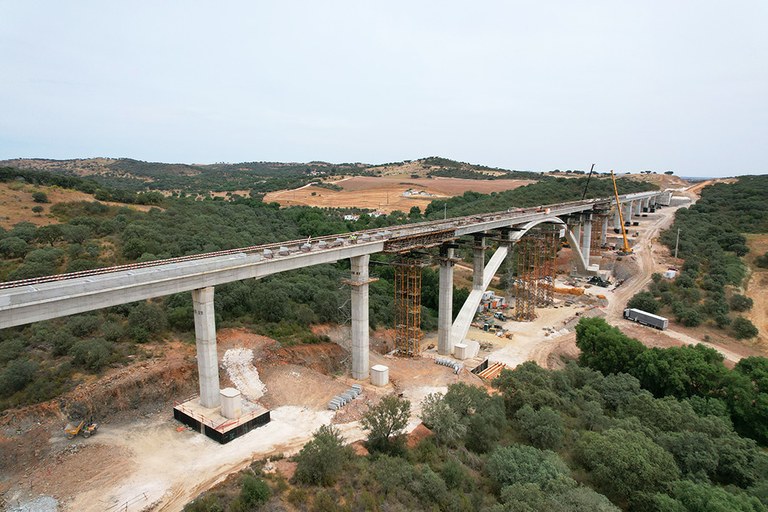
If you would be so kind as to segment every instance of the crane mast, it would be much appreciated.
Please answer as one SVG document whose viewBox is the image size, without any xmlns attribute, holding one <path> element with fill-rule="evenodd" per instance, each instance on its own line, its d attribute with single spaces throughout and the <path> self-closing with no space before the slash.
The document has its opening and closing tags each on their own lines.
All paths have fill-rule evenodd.
<svg viewBox="0 0 768 512">
<path fill-rule="evenodd" d="M 623 239 L 623 250 L 621 254 L 624 255 L 632 254 L 632 249 L 629 245 L 626 233 L 625 224 L 618 192 L 616 180 L 613 170 L 611 170 L 611 176 L 613 183 L 615 195 L 616 203 L 619 215 L 620 220 Z"/>
</svg>

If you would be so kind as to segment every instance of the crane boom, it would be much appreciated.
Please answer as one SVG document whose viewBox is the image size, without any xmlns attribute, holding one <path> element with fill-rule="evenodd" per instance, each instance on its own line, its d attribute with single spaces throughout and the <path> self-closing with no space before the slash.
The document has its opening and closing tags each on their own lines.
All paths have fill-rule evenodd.
<svg viewBox="0 0 768 512">
<path fill-rule="evenodd" d="M 615 195 L 616 203 L 619 215 L 620 220 L 623 239 L 623 254 L 630 254 L 633 252 L 631 247 L 629 245 L 626 233 L 625 224 L 618 192 L 616 180 L 613 170 L 611 170 L 611 176 L 613 183 Z"/>
</svg>

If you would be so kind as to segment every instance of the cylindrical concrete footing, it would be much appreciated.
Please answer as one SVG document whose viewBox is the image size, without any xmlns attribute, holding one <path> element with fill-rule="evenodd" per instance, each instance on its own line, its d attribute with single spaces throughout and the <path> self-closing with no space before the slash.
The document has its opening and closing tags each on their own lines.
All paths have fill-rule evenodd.
<svg viewBox="0 0 768 512">
<path fill-rule="evenodd" d="M 371 369 L 370 373 L 371 377 L 371 383 L 376 386 L 380 387 L 385 386 L 389 383 L 389 368 L 384 365 L 374 365 Z"/>
</svg>

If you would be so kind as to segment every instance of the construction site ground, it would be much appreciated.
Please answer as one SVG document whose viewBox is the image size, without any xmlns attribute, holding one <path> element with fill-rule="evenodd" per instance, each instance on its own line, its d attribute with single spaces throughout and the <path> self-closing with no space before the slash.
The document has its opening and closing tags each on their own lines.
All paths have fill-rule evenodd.
<svg viewBox="0 0 768 512">
<path fill-rule="evenodd" d="M 329 400 L 355 383 L 349 376 L 349 334 L 347 326 L 320 326 L 317 333 L 328 335 L 335 343 L 279 347 L 275 341 L 242 328 L 218 330 L 221 386 L 235 385 L 261 397 L 257 400 L 271 411 L 271 422 L 223 446 L 172 420 L 173 401 L 186 399 L 197 390 L 197 372 L 194 345 L 176 341 L 148 348 L 149 358 L 112 371 L 98 380 L 91 380 L 59 400 L 0 415 L 0 494 L 7 510 L 64 511 L 179 511 L 191 499 L 257 459 L 296 453 L 321 424 L 335 423 L 350 443 L 364 439 L 359 418 L 386 393 L 399 393 L 413 402 L 409 431 L 419 424 L 420 403 L 429 393 L 444 392 L 451 383 L 462 382 L 483 386 L 488 384 L 465 369 L 458 374 L 434 362 L 436 338 L 432 333 L 423 340 L 424 357 L 408 359 L 386 355 L 393 347 L 392 330 L 379 330 L 371 334 L 371 363 L 389 366 L 390 384 L 380 389 L 365 383 L 363 395 L 336 413 L 325 409 Z M 530 359 L 548 368 L 561 368 L 564 359 L 578 356 L 572 327 L 581 315 L 599 315 L 649 346 L 665 347 L 704 341 L 697 333 L 672 324 L 664 333 L 623 320 L 621 314 L 628 299 L 647 285 L 651 275 L 676 263 L 654 237 L 672 221 L 674 207 L 653 212 L 632 230 L 636 254 L 616 262 L 616 256 L 607 252 L 600 263 L 624 278 L 620 286 L 585 288 L 584 296 L 556 296 L 559 307 L 539 309 L 537 319 L 531 322 L 501 322 L 511 335 L 508 339 L 473 327 L 466 338 L 480 343 L 479 356 L 465 363 L 468 368 L 487 357 L 512 367 Z M 59 403 L 86 402 L 102 424 L 96 436 L 67 440 L 62 430 L 67 418 Z M 719 350 L 731 364 L 746 355 L 761 353 L 761 347 L 711 338 L 709 344 Z M 280 462 L 278 470 L 292 471 L 291 464 Z M 457 279 L 467 285 L 467 276 L 457 271 Z M 228 350 L 237 350 L 237 357 L 224 358 Z M 755 306 L 765 308 L 765 298 Z M 250 356 L 252 365 L 242 363 Z"/>
</svg>

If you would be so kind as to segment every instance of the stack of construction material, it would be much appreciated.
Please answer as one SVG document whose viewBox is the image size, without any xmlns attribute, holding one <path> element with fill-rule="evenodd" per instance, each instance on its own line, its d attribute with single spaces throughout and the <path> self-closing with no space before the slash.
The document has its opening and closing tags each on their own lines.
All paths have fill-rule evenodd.
<svg viewBox="0 0 768 512">
<path fill-rule="evenodd" d="M 350 402 L 357 397 L 362 393 L 362 386 L 358 384 L 353 384 L 347 391 L 340 395 L 335 396 L 328 404 L 328 409 L 336 411 Z"/>
<path fill-rule="evenodd" d="M 449 359 L 436 358 L 435 360 L 436 364 L 438 364 L 449 367 L 453 369 L 455 374 L 459 373 L 463 367 L 463 364 L 454 361 Z"/>
<path fill-rule="evenodd" d="M 499 376 L 502 370 L 506 368 L 505 364 L 500 362 L 496 362 L 491 364 L 484 370 L 478 374 L 482 379 L 492 380 Z"/>
</svg>

